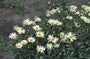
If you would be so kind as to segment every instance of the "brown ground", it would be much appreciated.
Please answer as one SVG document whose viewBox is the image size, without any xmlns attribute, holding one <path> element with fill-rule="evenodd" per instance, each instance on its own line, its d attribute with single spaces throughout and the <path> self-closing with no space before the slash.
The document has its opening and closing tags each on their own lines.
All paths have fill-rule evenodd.
<svg viewBox="0 0 90 59">
<path fill-rule="evenodd" d="M 12 26 L 13 28 L 14 24 L 18 24 L 18 25 L 22 24 L 22 20 L 28 18 L 32 19 L 33 21 L 35 14 L 36 16 L 38 12 L 34 10 L 33 11 L 33 6 L 32 1 L 34 0 L 26 0 L 25 5 L 27 8 L 25 8 L 25 13 L 23 14 L 17 14 L 17 11 L 6 8 L 0 8 L 0 35 L 4 36 L 6 40 L 8 40 L 8 36 L 10 32 L 13 32 Z M 88 2 L 90 2 L 90 0 L 74 0 L 70 1 L 70 5 L 72 1 L 73 2 L 75 2 L 72 4 L 78 5 L 76 6 L 80 7 L 80 5 L 85 4 Z M 0 59 L 12 59 L 12 55 L 10 53 L 6 52 L 2 53 L 0 51 Z M 44 1 L 44 6 L 46 4 L 45 0 Z"/>
</svg>

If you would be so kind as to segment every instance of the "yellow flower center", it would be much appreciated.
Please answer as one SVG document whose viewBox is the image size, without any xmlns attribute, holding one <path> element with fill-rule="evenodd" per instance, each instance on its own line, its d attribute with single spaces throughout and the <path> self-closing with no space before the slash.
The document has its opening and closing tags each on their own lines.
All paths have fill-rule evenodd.
<svg viewBox="0 0 90 59">
<path fill-rule="evenodd" d="M 30 41 L 33 41 L 31 38 Z"/>
<path fill-rule="evenodd" d="M 90 9 L 86 8 L 88 9 L 85 10 L 90 11 Z"/>
<path fill-rule="evenodd" d="M 38 33 L 39 36 L 41 36 L 41 33 Z"/>
<path fill-rule="evenodd" d="M 21 34 L 25 32 L 21 31 Z"/>
<path fill-rule="evenodd" d="M 54 41 L 56 39 L 53 38 L 50 40 Z"/>
<path fill-rule="evenodd" d="M 59 24 L 59 22 L 56 23 Z"/>
<path fill-rule="evenodd" d="M 20 45 L 16 46 L 19 47 L 20 47 Z"/>
<path fill-rule="evenodd" d="M 64 35 L 62 38 L 65 39 Z"/>
<path fill-rule="evenodd" d="M 42 49 L 39 50 L 42 51 Z"/>
<path fill-rule="evenodd" d="M 38 27 L 36 27 L 36 30 L 38 30 Z"/>
<path fill-rule="evenodd" d="M 28 22 L 24 23 L 27 24 L 28 24 Z"/>
<path fill-rule="evenodd" d="M 50 48 L 50 46 L 47 47 Z"/>
<path fill-rule="evenodd" d="M 51 24 L 54 24 L 54 22 L 51 22 Z"/>
<path fill-rule="evenodd" d="M 15 38 L 15 36 L 12 36 L 12 38 Z"/>
<path fill-rule="evenodd" d="M 57 11 L 58 10 L 54 10 L 55 14 Z"/>
<path fill-rule="evenodd" d="M 19 31 L 19 28 L 15 29 L 18 31 Z"/>
<path fill-rule="evenodd" d="M 24 41 L 23 44 L 26 44 Z"/>
<path fill-rule="evenodd" d="M 74 36 L 70 36 L 71 40 L 73 37 Z"/>
<path fill-rule="evenodd" d="M 71 8 L 76 8 L 74 6 Z"/>
</svg>

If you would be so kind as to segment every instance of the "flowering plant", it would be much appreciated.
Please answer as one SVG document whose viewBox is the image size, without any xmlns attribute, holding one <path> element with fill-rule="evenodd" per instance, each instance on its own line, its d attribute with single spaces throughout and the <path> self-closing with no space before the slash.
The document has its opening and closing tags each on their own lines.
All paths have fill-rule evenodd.
<svg viewBox="0 0 90 59">
<path fill-rule="evenodd" d="M 23 26 L 21 27 L 16 25 L 12 28 L 17 32 L 10 33 L 9 38 L 11 39 L 10 42 L 10 49 L 9 49 L 13 54 L 15 59 L 31 59 L 29 58 L 34 59 L 60 59 L 58 58 L 63 59 L 74 59 L 78 58 L 76 59 L 85 58 L 89 58 L 89 52 L 88 52 L 90 48 L 88 47 L 90 46 L 89 43 L 90 39 L 89 41 L 90 30 L 89 25 L 90 27 L 90 7 L 85 5 L 82 6 L 83 9 L 81 10 L 77 10 L 77 6 L 72 5 L 68 7 L 68 10 L 64 11 L 63 8 L 59 7 L 54 8 L 51 10 L 46 12 L 46 15 L 42 18 L 40 18 L 36 16 L 35 17 L 34 21 L 30 20 L 29 18 L 24 20 L 23 22 Z"/>
</svg>

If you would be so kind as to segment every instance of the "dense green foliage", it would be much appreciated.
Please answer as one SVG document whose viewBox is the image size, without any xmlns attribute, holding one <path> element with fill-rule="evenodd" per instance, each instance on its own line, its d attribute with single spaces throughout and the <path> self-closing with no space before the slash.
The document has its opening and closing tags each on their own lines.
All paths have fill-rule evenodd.
<svg viewBox="0 0 90 59">
<path fill-rule="evenodd" d="M 18 11 L 23 11 L 24 9 L 24 1 L 18 0 L 6 0 L 7 4 L 7 8 L 8 7 L 12 9 L 14 9 Z"/>
</svg>

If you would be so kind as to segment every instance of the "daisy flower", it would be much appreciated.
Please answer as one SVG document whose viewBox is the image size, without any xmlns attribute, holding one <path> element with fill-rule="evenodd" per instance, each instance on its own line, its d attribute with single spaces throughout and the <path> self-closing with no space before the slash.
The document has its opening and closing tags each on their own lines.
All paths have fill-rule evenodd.
<svg viewBox="0 0 90 59">
<path fill-rule="evenodd" d="M 28 41 L 33 43 L 33 41 L 34 43 L 36 39 L 34 37 L 30 37 L 29 36 Z"/>
<path fill-rule="evenodd" d="M 15 33 L 10 33 L 9 38 L 12 39 L 17 39 L 17 34 Z"/>
<path fill-rule="evenodd" d="M 21 43 L 17 43 L 16 46 L 16 48 L 22 48 L 22 44 Z"/>
<path fill-rule="evenodd" d="M 56 21 L 52 19 L 49 19 L 48 22 L 49 24 L 54 25 L 56 24 Z"/>
<path fill-rule="evenodd" d="M 86 5 L 83 5 L 80 7 L 85 8 L 86 8 Z"/>
<path fill-rule="evenodd" d="M 83 20 L 86 20 L 88 18 L 84 16 L 81 16 L 82 21 Z"/>
<path fill-rule="evenodd" d="M 26 19 L 23 21 L 23 25 L 30 25 L 30 19 L 28 19 L 30 18 Z"/>
<path fill-rule="evenodd" d="M 50 11 L 50 15 L 51 13 L 52 15 L 57 12 L 57 9 L 53 9 Z"/>
<path fill-rule="evenodd" d="M 33 29 L 38 31 L 43 29 L 38 25 L 34 25 L 36 26 L 33 26 Z"/>
<path fill-rule="evenodd" d="M 38 44 L 37 48 L 37 52 L 45 53 L 44 52 L 45 50 L 44 46 L 39 45 L 41 46 L 39 46 Z"/>
<path fill-rule="evenodd" d="M 75 33 L 74 35 L 72 32 L 68 32 L 70 33 L 67 33 L 67 38 L 69 38 L 72 43 L 74 39 L 75 41 L 76 39 Z"/>
<path fill-rule="evenodd" d="M 73 5 L 71 6 L 70 7 L 70 11 L 72 12 L 76 12 L 77 6 Z"/>
<path fill-rule="evenodd" d="M 40 31 L 38 32 L 36 32 L 36 36 L 39 37 L 45 38 L 44 37 L 44 32 Z"/>
<path fill-rule="evenodd" d="M 62 32 L 60 34 L 61 41 L 65 42 L 67 39 L 66 35 Z"/>
<path fill-rule="evenodd" d="M 84 20 L 85 23 L 90 23 L 90 19 L 84 16 L 81 16 L 81 19 Z"/>
<path fill-rule="evenodd" d="M 60 26 L 58 25 L 62 25 L 62 22 L 61 22 L 57 20 L 56 21 L 55 19 L 56 25 Z"/>
<path fill-rule="evenodd" d="M 61 45 L 59 44 L 55 44 L 54 47 L 57 48 Z"/>
<path fill-rule="evenodd" d="M 74 14 L 80 15 L 80 12 L 78 11 Z"/>
<path fill-rule="evenodd" d="M 28 43 L 27 40 L 22 40 L 21 43 L 22 45 L 26 45 Z"/>
<path fill-rule="evenodd" d="M 22 28 L 16 25 L 17 26 L 12 27 L 14 28 L 14 30 L 18 31 L 22 29 Z"/>
<path fill-rule="evenodd" d="M 72 20 L 74 18 L 71 16 L 67 16 L 66 19 Z"/>
<path fill-rule="evenodd" d="M 90 7 L 88 6 L 85 8 L 84 9 L 88 12 L 90 12 Z"/>
<path fill-rule="evenodd" d="M 49 43 L 47 43 L 47 47 L 48 49 L 52 49 L 53 47 L 53 45 Z"/>
<path fill-rule="evenodd" d="M 36 23 L 37 22 L 41 21 L 41 18 L 40 18 L 36 16 L 35 19 Z"/>
<path fill-rule="evenodd" d="M 20 34 L 24 34 L 26 32 L 24 31 L 26 30 L 22 29 L 17 32 Z"/>
<path fill-rule="evenodd" d="M 71 4 L 70 9 L 77 9 L 77 6 L 73 5 L 72 6 Z"/>
<path fill-rule="evenodd" d="M 50 11 L 46 11 L 46 15 L 47 17 L 51 16 Z"/>
<path fill-rule="evenodd" d="M 60 37 L 64 36 L 65 35 L 64 32 L 60 32 Z"/>
<path fill-rule="evenodd" d="M 56 43 L 58 40 L 58 38 L 54 37 L 52 36 L 54 35 L 48 35 L 48 39 L 47 37 L 48 42 L 51 42 Z"/>
<path fill-rule="evenodd" d="M 88 18 L 85 20 L 83 21 L 86 23 L 90 23 L 90 19 Z"/>
</svg>

